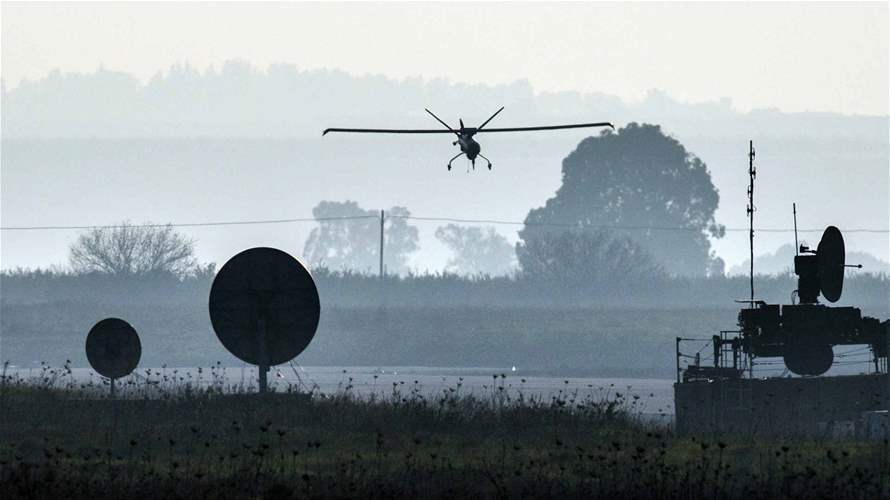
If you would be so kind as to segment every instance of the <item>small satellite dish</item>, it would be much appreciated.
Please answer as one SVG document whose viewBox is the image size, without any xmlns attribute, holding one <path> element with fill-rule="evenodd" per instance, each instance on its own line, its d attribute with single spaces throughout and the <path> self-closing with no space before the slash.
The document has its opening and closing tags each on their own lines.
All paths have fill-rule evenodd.
<svg viewBox="0 0 890 500">
<path fill-rule="evenodd" d="M 220 270 L 212 284 L 209 300 L 209 309 L 212 326 L 218 338 L 226 349 L 241 360 L 259 367 L 261 392 L 266 390 L 266 373 L 270 366 L 286 363 L 302 352 L 313 339 L 320 318 L 320 302 L 316 286 L 308 270 L 295 258 L 283 251 L 274 248 L 258 247 L 246 250 L 232 257 Z"/>
<path fill-rule="evenodd" d="M 828 226 L 824 232 L 817 249 L 818 262 L 817 266 L 822 295 L 829 301 L 833 303 L 839 300 L 842 293 L 845 268 L 845 246 L 842 234 L 836 226 Z"/>
<path fill-rule="evenodd" d="M 93 369 L 101 375 L 113 380 L 130 374 L 138 365 L 141 355 L 141 345 L 138 334 L 130 324 L 120 318 L 107 318 L 100 321 L 93 326 L 87 335 L 85 347 L 88 360 Z"/>
</svg>

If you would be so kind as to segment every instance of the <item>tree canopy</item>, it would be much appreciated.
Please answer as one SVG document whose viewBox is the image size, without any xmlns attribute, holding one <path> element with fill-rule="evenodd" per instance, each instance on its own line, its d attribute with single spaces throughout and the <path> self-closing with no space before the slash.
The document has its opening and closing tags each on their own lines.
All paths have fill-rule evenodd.
<svg viewBox="0 0 890 500">
<path fill-rule="evenodd" d="M 600 287 L 616 288 L 620 284 L 638 284 L 656 277 L 663 277 L 664 273 L 662 269 L 641 246 L 629 238 L 617 236 L 606 230 L 566 230 L 559 232 L 545 232 L 517 245 L 517 255 L 525 277 L 540 281 L 547 281 L 571 288 Z"/>
<path fill-rule="evenodd" d="M 313 208 L 313 216 L 318 222 L 318 227 L 312 230 L 304 246 L 303 254 L 310 264 L 338 271 L 349 270 L 372 273 L 376 271 L 379 264 L 380 227 L 379 210 L 361 208 L 356 202 L 347 200 L 343 202 L 323 201 Z M 395 206 L 386 211 L 384 230 L 384 264 L 386 272 L 401 274 L 408 272 L 408 261 L 410 254 L 417 250 L 419 238 L 417 228 L 409 224 L 407 218 L 411 214 L 407 208 Z"/>
<path fill-rule="evenodd" d="M 670 274 L 697 276 L 722 273 L 722 262 L 711 252 L 709 237 L 720 238 L 725 229 L 715 221 L 714 214 L 719 202 L 719 194 L 712 182 L 706 164 L 673 138 L 665 135 L 658 125 L 632 123 L 616 132 L 606 130 L 598 136 L 584 139 L 572 153 L 562 161 L 562 185 L 543 207 L 532 209 L 526 217 L 526 225 L 519 235 L 525 245 L 541 233 L 564 230 L 566 226 L 585 228 L 620 227 L 614 230 L 633 239 Z M 564 225 L 562 228 L 546 224 Z"/>
</svg>

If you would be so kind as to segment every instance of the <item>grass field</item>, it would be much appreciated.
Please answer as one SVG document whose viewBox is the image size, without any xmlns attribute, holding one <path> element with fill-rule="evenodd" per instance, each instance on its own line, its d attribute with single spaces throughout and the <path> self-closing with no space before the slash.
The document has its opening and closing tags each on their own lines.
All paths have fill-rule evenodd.
<svg viewBox="0 0 890 500">
<path fill-rule="evenodd" d="M 545 400 L 506 395 L 495 383 L 488 396 L 463 396 L 459 384 L 431 398 L 409 388 L 395 387 L 389 396 L 371 400 L 354 397 L 347 386 L 337 395 L 322 397 L 288 392 L 257 396 L 212 384 L 201 390 L 183 384 L 161 387 L 142 382 L 122 387 L 119 401 L 106 399 L 107 386 L 67 384 L 63 368 L 33 380 L 4 379 L 0 396 L 0 483 L 5 498 L 181 498 L 457 498 L 885 498 L 890 492 L 890 449 L 887 442 L 868 443 L 773 439 L 737 436 L 674 436 L 670 429 L 643 424 L 633 417 L 634 401 L 623 397 L 579 399 L 569 392 Z"/>
</svg>

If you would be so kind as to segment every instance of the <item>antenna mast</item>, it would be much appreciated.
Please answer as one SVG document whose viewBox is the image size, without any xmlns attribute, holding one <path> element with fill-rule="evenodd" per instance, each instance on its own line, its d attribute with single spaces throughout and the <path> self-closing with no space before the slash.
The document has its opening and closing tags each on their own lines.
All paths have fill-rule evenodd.
<svg viewBox="0 0 890 500">
<path fill-rule="evenodd" d="M 748 202 L 747 212 L 749 219 L 749 237 L 750 259 L 750 300 L 751 307 L 753 307 L 754 295 L 754 252 L 753 248 L 754 232 L 753 220 L 755 208 L 754 207 L 754 182 L 756 175 L 756 169 L 754 166 L 755 151 L 753 145 L 753 140 L 749 140 L 749 173 Z"/>
<path fill-rule="evenodd" d="M 795 256 L 799 255 L 798 233 L 797 228 L 796 205 L 796 203 L 793 203 L 793 213 L 794 225 L 795 247 Z"/>
</svg>

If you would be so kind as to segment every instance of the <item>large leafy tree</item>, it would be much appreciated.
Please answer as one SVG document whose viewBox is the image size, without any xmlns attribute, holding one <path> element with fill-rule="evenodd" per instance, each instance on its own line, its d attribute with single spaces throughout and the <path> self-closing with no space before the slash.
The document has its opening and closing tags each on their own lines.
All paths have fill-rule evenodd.
<svg viewBox="0 0 890 500">
<path fill-rule="evenodd" d="M 321 201 L 313 210 L 313 216 L 318 222 L 318 227 L 312 230 L 304 246 L 303 254 L 310 264 L 325 267 L 331 270 L 350 270 L 373 273 L 377 270 L 379 263 L 379 241 L 380 233 L 379 210 L 367 210 L 362 208 L 354 201 L 337 202 L 333 201 Z M 409 210 L 404 207 L 393 207 L 386 212 L 384 228 L 384 265 L 387 273 L 405 273 L 409 270 L 408 261 L 410 254 L 418 249 L 418 229 L 408 223 Z"/>
<path fill-rule="evenodd" d="M 600 135 L 583 140 L 573 152 L 563 160 L 561 188 L 542 207 L 531 210 L 526 218 L 526 225 L 520 233 L 521 242 L 517 254 L 540 234 L 566 229 L 554 225 L 568 225 L 579 229 L 609 227 L 624 227 L 613 231 L 633 239 L 669 273 L 680 275 L 703 275 L 716 272 L 723 266 L 711 251 L 709 237 L 720 238 L 724 233 L 724 227 L 716 223 L 714 216 L 719 200 L 718 192 L 711 180 L 706 164 L 655 125 L 631 123 L 617 132 L 605 131 Z"/>
<path fill-rule="evenodd" d="M 576 288 L 613 286 L 621 284 L 637 284 L 663 275 L 663 270 L 640 245 L 627 237 L 617 236 L 606 230 L 565 230 L 541 233 L 519 245 L 517 251 L 523 275 L 527 278 L 539 281 L 557 283 L 563 287 Z"/>
<path fill-rule="evenodd" d="M 498 233 L 493 227 L 461 226 L 454 224 L 450 224 L 437 228 L 435 236 L 452 251 L 452 257 L 448 261 L 446 269 L 452 272 L 465 275 L 500 275 L 509 273 L 514 268 L 515 258 L 514 249 L 504 236 Z"/>
</svg>

